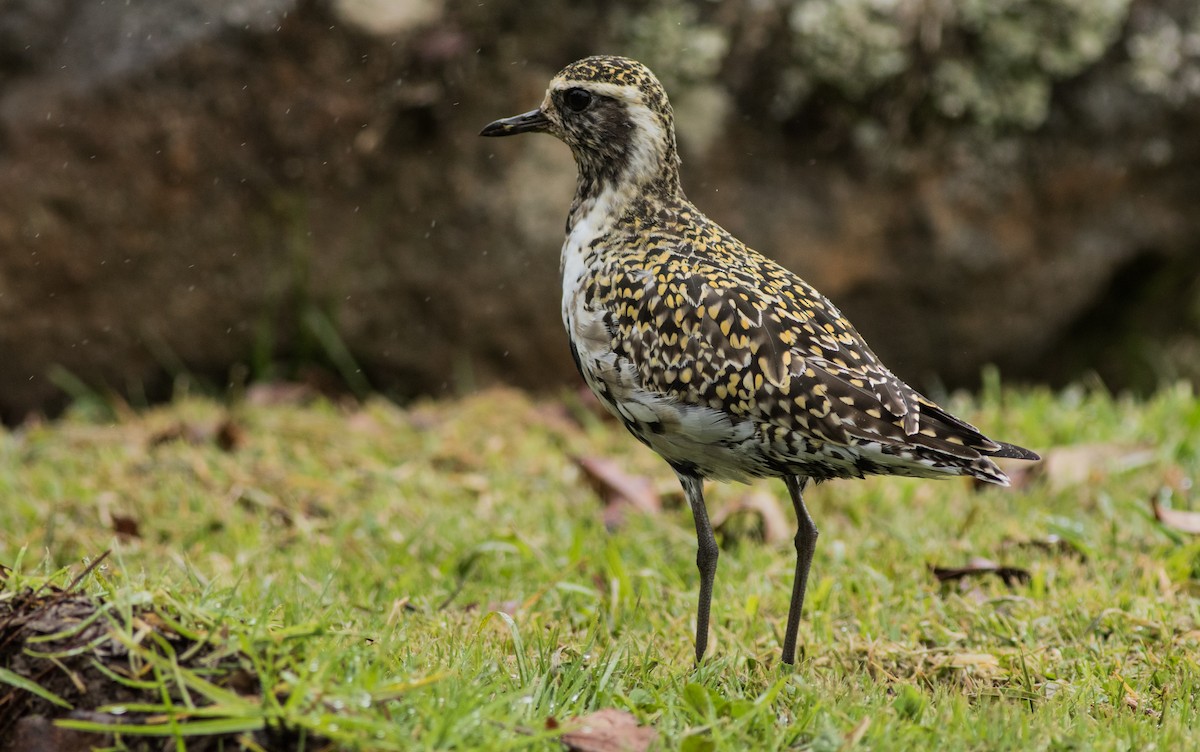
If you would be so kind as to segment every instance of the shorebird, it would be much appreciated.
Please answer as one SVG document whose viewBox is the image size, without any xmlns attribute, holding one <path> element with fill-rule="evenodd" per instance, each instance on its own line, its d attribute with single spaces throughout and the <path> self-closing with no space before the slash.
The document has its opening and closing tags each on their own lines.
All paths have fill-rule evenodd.
<svg viewBox="0 0 1200 752">
<path fill-rule="evenodd" d="M 1033 451 L 992 439 L 915 391 L 891 372 L 832 303 L 800 277 L 753 250 L 704 215 L 685 197 L 681 184 L 672 110 L 663 86 L 645 65 L 625 57 L 593 56 L 570 64 L 553 78 L 538 109 L 487 124 L 480 136 L 550 133 L 569 145 L 578 168 L 577 188 L 568 215 L 561 254 L 562 314 L 575 364 L 597 398 L 636 438 L 660 454 L 676 472 L 691 508 L 697 533 L 700 588 L 695 637 L 695 660 L 700 663 L 707 647 L 711 598 L 719 551 L 703 498 L 703 479 L 737 480 L 779 476 L 786 484 L 798 521 L 794 580 L 781 661 L 793 664 L 800 616 L 818 531 L 802 499 L 807 482 L 878 474 L 924 477 L 968 476 L 1003 486 L 1010 480 L 991 458 L 1039 459 Z"/>
</svg>

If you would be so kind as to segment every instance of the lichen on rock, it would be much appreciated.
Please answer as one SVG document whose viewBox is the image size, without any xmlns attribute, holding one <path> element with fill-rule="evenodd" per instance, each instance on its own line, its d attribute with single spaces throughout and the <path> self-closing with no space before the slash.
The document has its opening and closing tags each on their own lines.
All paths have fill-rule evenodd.
<svg viewBox="0 0 1200 752">
<path fill-rule="evenodd" d="M 789 77 L 789 87 L 799 98 L 820 85 L 831 87 L 853 100 L 861 100 L 892 86 L 907 93 L 910 109 L 925 101 L 938 116 L 986 127 L 1036 128 L 1046 121 L 1053 83 L 1078 74 L 1100 59 L 1118 39 L 1122 24 L 1129 14 L 1131 0 L 965 0 L 958 3 L 932 2 L 916 4 L 887 0 L 848 0 L 836 3 L 801 0 L 793 5 L 788 18 L 793 36 L 793 62 L 799 72 Z"/>
<path fill-rule="evenodd" d="M 1200 97 L 1200 6 L 1194 4 L 1179 18 L 1174 18 L 1163 9 L 1154 7 L 1140 8 L 1132 20 L 1132 31 L 1125 43 L 1129 58 L 1129 71 L 1131 82 L 1140 92 L 1162 98 L 1176 106 Z"/>
<path fill-rule="evenodd" d="M 714 79 L 727 52 L 729 41 L 726 31 L 714 24 L 706 22 L 695 5 L 676 0 L 672 0 L 635 14 L 624 25 L 624 54 L 647 63 L 669 91 L 676 92 L 698 82 L 708 82 Z"/>
</svg>

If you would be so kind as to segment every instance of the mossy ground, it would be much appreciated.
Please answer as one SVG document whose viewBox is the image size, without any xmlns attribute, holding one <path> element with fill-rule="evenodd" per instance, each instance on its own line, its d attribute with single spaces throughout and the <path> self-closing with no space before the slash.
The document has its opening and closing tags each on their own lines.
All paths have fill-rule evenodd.
<svg viewBox="0 0 1200 752">
<path fill-rule="evenodd" d="M 692 665 L 692 635 L 697 581 L 693 527 L 687 509 L 670 506 L 658 515 L 629 511 L 614 531 L 604 528 L 600 503 L 572 458 L 602 455 L 670 490 L 673 480 L 667 465 L 572 397 L 537 401 L 508 390 L 402 408 L 376 398 L 353 408 L 328 402 L 236 405 L 185 397 L 163 407 L 108 416 L 80 407 L 61 420 L 0 433 L 0 562 L 12 567 L 0 599 L 50 580 L 63 586 L 103 550 L 113 551 L 79 586 L 102 603 L 113 631 L 142 651 L 148 621 L 190 636 L 226 656 L 237 654 L 262 692 L 220 692 L 162 645 L 142 657 L 148 687 L 163 697 L 140 718 L 181 739 L 170 748 L 185 749 L 218 730 L 254 749 L 251 731 L 262 726 L 297 728 L 347 750 L 560 748 L 547 722 L 614 706 L 657 730 L 662 749 L 1182 749 L 1199 747 L 1200 542 L 1156 523 L 1148 502 L 1169 487 L 1180 508 L 1200 467 L 1200 406 L 1189 387 L 1166 388 L 1149 400 L 1116 399 L 1102 390 L 1002 391 L 993 385 L 978 400 L 952 399 L 949 406 L 995 436 L 1041 450 L 1089 444 L 1017 489 L 975 489 L 965 481 L 881 479 L 823 484 L 807 496 L 821 531 L 795 671 L 777 664 L 794 560 L 790 542 L 764 544 L 747 537 L 725 539 L 714 597 L 714 636 L 704 665 Z M 1029 570 L 1030 581 L 1010 587 L 995 577 L 941 585 L 929 566 L 962 564 L 977 555 Z M 710 508 L 732 503 L 747 487 L 709 485 Z M 1071 550 L 1012 545 L 1053 535 L 1070 542 Z M 788 508 L 781 483 L 760 485 Z M 144 737 L 123 734 L 115 744 L 134 748 Z"/>
</svg>

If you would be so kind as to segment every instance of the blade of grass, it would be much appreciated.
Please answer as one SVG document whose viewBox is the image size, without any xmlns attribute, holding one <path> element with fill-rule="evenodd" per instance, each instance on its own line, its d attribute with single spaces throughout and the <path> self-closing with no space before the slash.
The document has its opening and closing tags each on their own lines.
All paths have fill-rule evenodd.
<svg viewBox="0 0 1200 752">
<path fill-rule="evenodd" d="M 57 706 L 70 710 L 74 708 L 72 704 L 61 697 L 33 681 L 6 668 L 0 667 L 0 681 L 13 687 L 30 693 Z"/>
<path fill-rule="evenodd" d="M 72 719 L 59 719 L 54 722 L 56 726 L 72 730 L 104 734 L 119 734 L 133 736 L 178 737 L 212 736 L 262 730 L 265 726 L 265 719 L 231 717 L 190 722 L 150 724 L 122 723 L 109 724 L 92 720 Z"/>
</svg>

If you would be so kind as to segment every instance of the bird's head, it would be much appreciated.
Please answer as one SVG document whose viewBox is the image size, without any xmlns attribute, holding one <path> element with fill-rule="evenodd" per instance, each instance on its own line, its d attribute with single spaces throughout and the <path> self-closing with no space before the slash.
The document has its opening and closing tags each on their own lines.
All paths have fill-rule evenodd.
<svg viewBox="0 0 1200 752">
<path fill-rule="evenodd" d="M 540 107 L 529 112 L 490 123 L 480 132 L 482 136 L 505 136 L 531 132 L 550 133 L 563 141 L 571 148 L 580 172 L 581 183 L 592 183 L 597 190 L 606 185 L 636 185 L 643 190 L 672 193 L 679 192 L 678 162 L 672 110 L 662 84 L 646 66 L 631 59 L 613 56 L 592 56 L 568 65 L 552 79 Z"/>
</svg>

